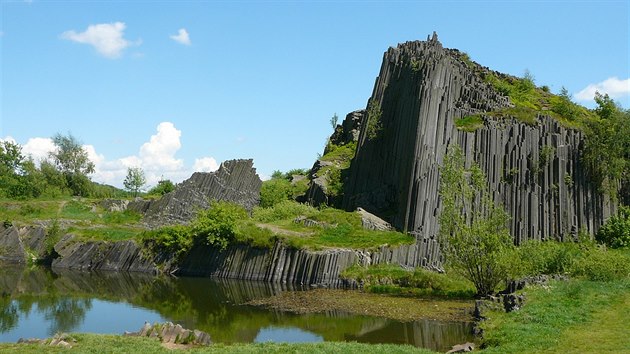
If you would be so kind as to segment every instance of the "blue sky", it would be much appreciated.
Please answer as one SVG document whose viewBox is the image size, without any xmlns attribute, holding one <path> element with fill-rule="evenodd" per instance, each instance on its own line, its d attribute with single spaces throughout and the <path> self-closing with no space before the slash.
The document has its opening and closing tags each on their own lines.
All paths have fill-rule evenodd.
<svg viewBox="0 0 630 354">
<path fill-rule="evenodd" d="M 629 6 L 627 1 L 414 1 L 393 2 L 195 1 L 1 1 L 0 56 L 1 78 L 0 138 L 14 139 L 37 158 L 51 147 L 48 138 L 59 132 L 70 132 L 84 142 L 97 165 L 95 180 L 121 186 L 127 166 L 143 166 L 153 184 L 162 176 L 179 182 L 195 170 L 212 170 L 221 160 L 252 157 L 260 175 L 269 176 L 272 171 L 311 166 L 332 130 L 328 121 L 335 112 L 342 119 L 348 112 L 366 107 L 385 49 L 400 42 L 421 39 L 436 31 L 443 46 L 463 50 L 483 66 L 519 76 L 527 69 L 535 76 L 537 84 L 550 86 L 555 93 L 564 85 L 583 105 L 592 105 L 587 96 L 595 87 L 611 92 L 624 107 L 629 107 Z"/>
</svg>

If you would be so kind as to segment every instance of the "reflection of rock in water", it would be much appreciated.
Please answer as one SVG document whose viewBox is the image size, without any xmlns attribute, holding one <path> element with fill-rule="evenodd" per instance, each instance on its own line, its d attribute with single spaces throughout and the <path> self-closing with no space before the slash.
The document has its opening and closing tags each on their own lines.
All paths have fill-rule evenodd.
<svg viewBox="0 0 630 354">
<path fill-rule="evenodd" d="M 373 323 L 372 326 L 367 326 L 360 332 L 355 335 L 348 335 L 345 339 L 349 341 L 353 341 L 369 343 L 384 343 L 409 344 L 420 347 L 438 351 L 444 351 L 449 349 L 454 345 L 467 340 L 472 340 L 472 324 L 460 322 L 446 322 L 431 320 L 423 320 L 406 323 L 391 321 L 386 321 L 384 325 L 377 322 Z"/>
</svg>

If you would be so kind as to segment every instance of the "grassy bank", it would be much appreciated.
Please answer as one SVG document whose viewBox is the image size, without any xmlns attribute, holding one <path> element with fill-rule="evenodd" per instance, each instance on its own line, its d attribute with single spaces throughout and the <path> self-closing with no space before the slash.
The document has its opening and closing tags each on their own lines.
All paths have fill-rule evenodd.
<svg viewBox="0 0 630 354">
<path fill-rule="evenodd" d="M 493 312 L 488 315 L 489 319 L 482 323 L 485 333 L 485 353 L 569 353 L 573 352 L 586 353 L 630 353 L 630 328 L 627 321 L 630 317 L 630 280 L 623 280 L 608 282 L 596 282 L 585 280 L 571 280 L 566 282 L 553 282 L 546 286 L 537 286 L 526 289 L 527 303 L 520 311 L 508 313 Z"/>
<path fill-rule="evenodd" d="M 387 353 L 414 353 L 418 354 L 435 353 L 429 350 L 417 348 L 407 345 L 379 344 L 348 343 L 344 342 L 331 342 L 298 344 L 276 343 L 269 343 L 221 345 L 223 344 L 215 344 L 210 346 L 187 349 L 183 352 L 200 353 L 354 353 L 361 354 L 370 352 Z M 72 349 L 46 347 L 38 344 L 0 344 L 0 351 L 4 352 L 25 353 L 134 353 L 173 353 L 173 349 L 165 349 L 158 340 L 150 338 L 127 337 L 111 335 L 76 334 L 72 336 L 77 340 Z"/>
</svg>

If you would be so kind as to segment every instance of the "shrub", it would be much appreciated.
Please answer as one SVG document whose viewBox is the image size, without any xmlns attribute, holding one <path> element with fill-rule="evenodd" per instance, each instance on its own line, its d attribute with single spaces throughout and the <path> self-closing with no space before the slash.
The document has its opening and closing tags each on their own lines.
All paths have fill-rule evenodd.
<svg viewBox="0 0 630 354">
<path fill-rule="evenodd" d="M 273 178 L 270 180 L 264 181 L 261 188 L 260 195 L 260 206 L 265 208 L 272 207 L 280 202 L 288 200 L 291 193 L 291 183 L 287 180 L 283 178 Z"/>
<path fill-rule="evenodd" d="M 601 243 L 613 248 L 630 248 L 630 207 L 620 206 L 617 214 L 606 221 L 606 223 L 601 227 L 596 235 L 596 240 Z"/>
<path fill-rule="evenodd" d="M 368 107 L 367 128 L 366 126 L 367 136 L 368 140 L 373 140 L 379 137 L 382 130 L 383 129 L 381 119 L 382 113 L 380 105 L 376 100 L 370 100 Z"/>
<path fill-rule="evenodd" d="M 563 243 L 551 241 L 544 242 L 538 241 L 529 241 L 524 243 L 519 247 L 514 249 L 512 253 L 508 254 L 508 260 L 510 263 L 510 276 L 513 278 L 519 278 L 525 276 L 532 276 L 544 274 L 563 274 L 571 271 L 575 260 L 581 253 L 580 249 L 577 244 L 571 243 Z"/>
<path fill-rule="evenodd" d="M 154 230 L 144 232 L 142 236 L 145 243 L 151 245 L 155 251 L 165 251 L 172 254 L 177 258 L 188 252 L 192 246 L 193 240 L 189 227 L 184 225 L 173 225 L 164 227 Z"/>
<path fill-rule="evenodd" d="M 224 250 L 229 243 L 235 239 L 237 221 L 245 219 L 248 217 L 246 210 L 241 206 L 234 203 L 223 201 L 218 201 L 212 203 L 209 209 L 200 211 L 190 225 L 191 232 L 196 242 L 204 243 L 210 246 L 216 246 Z"/>
<path fill-rule="evenodd" d="M 301 215 L 309 215 L 318 211 L 309 205 L 287 200 L 283 200 L 270 208 L 264 208 L 258 207 L 254 209 L 253 216 L 254 219 L 261 222 L 270 222 L 289 219 L 293 219 Z"/>
<path fill-rule="evenodd" d="M 610 250 L 606 250 L 605 247 L 600 246 L 598 247 L 593 247 L 576 259 L 571 271 L 573 275 L 583 276 L 592 281 L 610 281 L 630 278 L 630 256 L 618 251 Z"/>
</svg>

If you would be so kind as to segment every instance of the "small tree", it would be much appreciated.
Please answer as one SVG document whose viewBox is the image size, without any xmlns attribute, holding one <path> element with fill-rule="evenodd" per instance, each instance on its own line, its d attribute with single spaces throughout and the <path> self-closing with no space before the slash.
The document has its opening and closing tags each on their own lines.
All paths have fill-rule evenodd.
<svg viewBox="0 0 630 354">
<path fill-rule="evenodd" d="M 127 175 L 123 183 L 125 188 L 129 191 L 133 193 L 135 198 L 138 194 L 138 193 L 146 183 L 146 180 L 144 172 L 140 167 L 131 167 L 127 169 Z"/>
<path fill-rule="evenodd" d="M 508 218 L 507 213 L 500 207 L 496 207 L 487 192 L 485 175 L 476 164 L 466 170 L 462 150 L 458 147 L 449 151 L 440 170 L 440 187 L 439 191 L 442 204 L 442 211 L 439 218 L 440 228 L 440 242 L 448 263 L 474 284 L 479 295 L 483 296 L 493 293 L 496 286 L 507 277 L 509 271 L 504 257 L 513 245 L 506 225 Z"/>
<path fill-rule="evenodd" d="M 95 164 L 91 162 L 85 149 L 81 146 L 81 142 L 69 133 L 66 135 L 56 134 L 53 138 L 53 142 L 56 147 L 55 151 L 48 153 L 57 170 L 61 172 L 65 178 L 66 185 L 71 190 L 74 195 L 85 195 L 89 193 L 90 181 L 88 175 L 94 172 Z"/>
<path fill-rule="evenodd" d="M 331 117 L 330 121 L 331 127 L 332 125 L 333 130 L 335 130 L 338 123 L 338 116 L 336 113 Z"/>
</svg>

